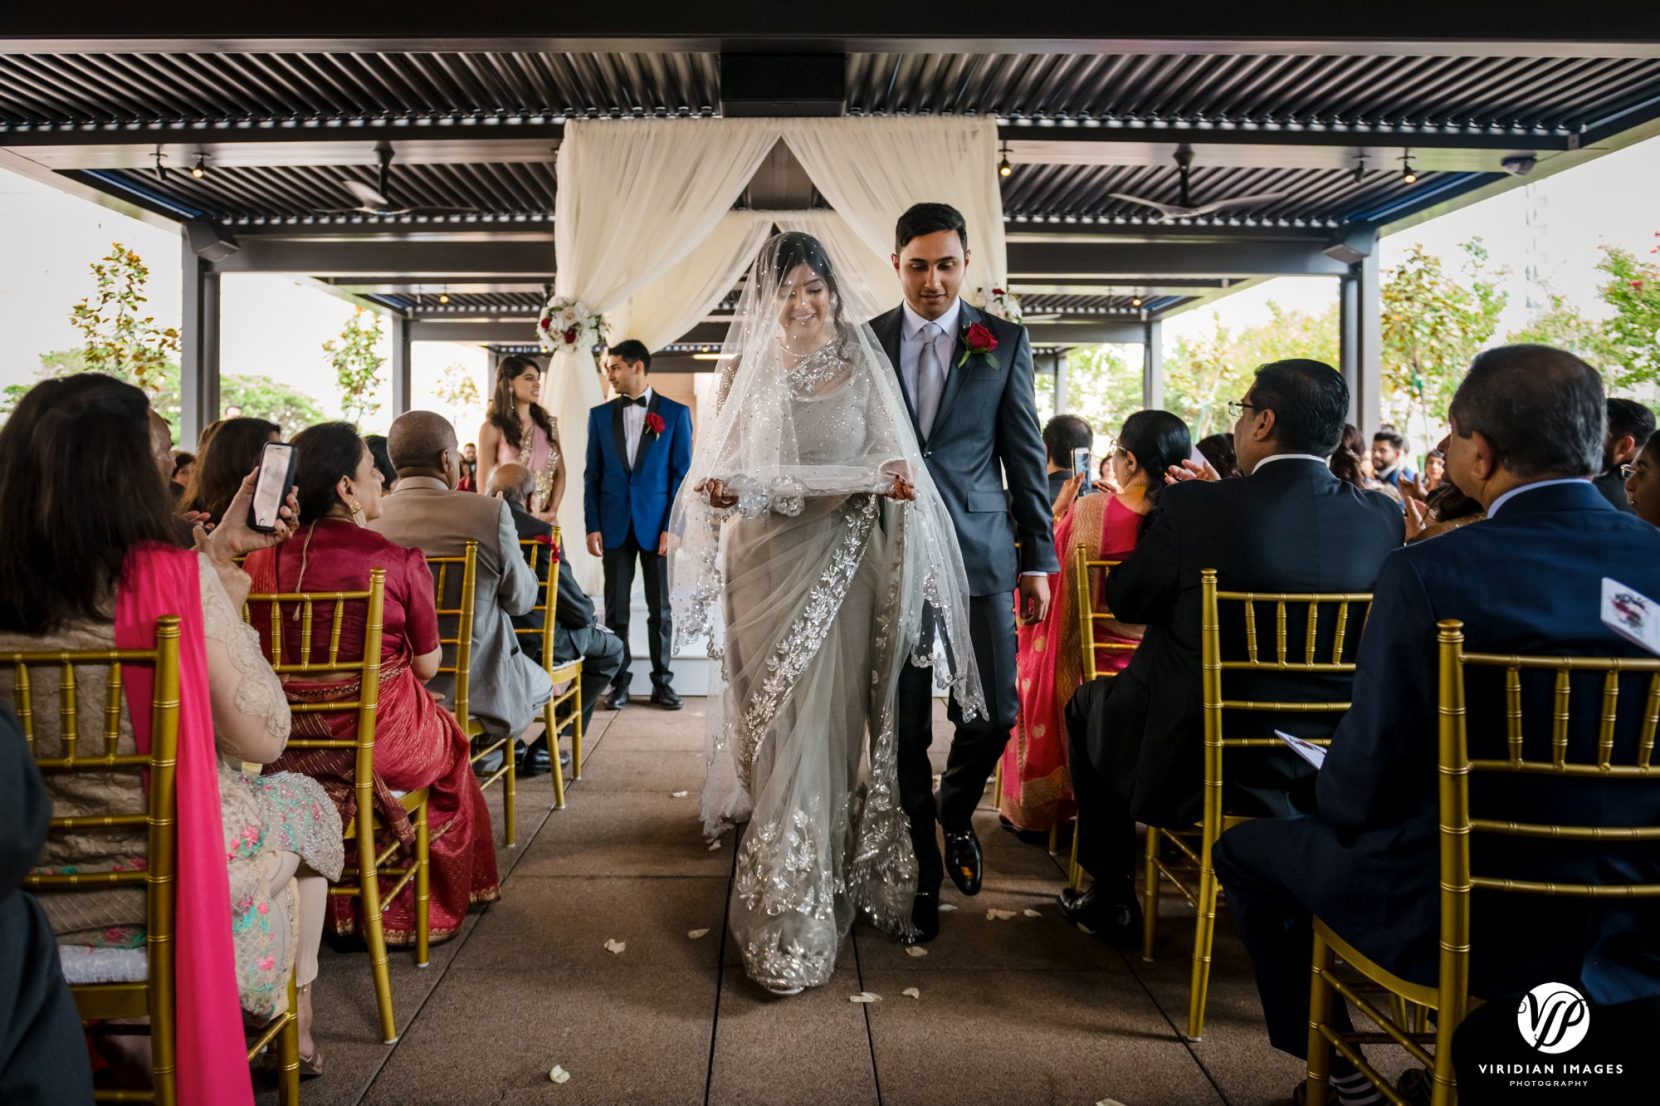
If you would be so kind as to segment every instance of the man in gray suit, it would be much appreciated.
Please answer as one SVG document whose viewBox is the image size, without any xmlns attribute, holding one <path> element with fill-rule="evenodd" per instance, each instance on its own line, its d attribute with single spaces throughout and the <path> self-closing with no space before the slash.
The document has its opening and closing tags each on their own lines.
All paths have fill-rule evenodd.
<svg viewBox="0 0 1660 1106">
<path fill-rule="evenodd" d="M 970 259 L 964 218 L 948 204 L 925 203 L 914 206 L 898 219 L 894 263 L 905 301 L 869 324 L 899 374 L 924 459 L 955 524 L 969 584 L 972 643 L 990 716 L 965 723 L 953 701 L 948 712 L 956 730 L 936 801 L 928 752 L 932 734 L 932 670 L 906 665 L 898 692 L 899 784 L 920 869 L 913 921 L 923 942 L 938 934 L 938 893 L 946 870 L 965 895 L 979 892 L 983 857 L 970 820 L 1017 717 L 1015 592 L 1018 587 L 1022 621 L 1032 624 L 1045 618 L 1049 603 L 1048 574 L 1057 571 L 1041 430 L 1036 414 L 1030 341 L 1025 329 L 964 304 L 958 296 Z M 934 830 L 936 818 L 943 828 L 946 848 L 943 860 Z"/>
<path fill-rule="evenodd" d="M 414 410 L 396 418 L 388 434 L 388 451 L 399 476 L 397 491 L 383 501 L 381 516 L 369 525 L 390 540 L 433 556 L 461 556 L 469 539 L 477 542 L 474 632 L 470 667 L 469 713 L 482 723 L 490 737 L 521 736 L 536 720 L 552 693 L 550 677 L 540 664 L 520 649 L 510 618 L 527 612 L 537 602 L 538 582 L 522 555 L 512 515 L 502 500 L 458 490 L 460 452 L 453 426 L 439 414 Z"/>
</svg>

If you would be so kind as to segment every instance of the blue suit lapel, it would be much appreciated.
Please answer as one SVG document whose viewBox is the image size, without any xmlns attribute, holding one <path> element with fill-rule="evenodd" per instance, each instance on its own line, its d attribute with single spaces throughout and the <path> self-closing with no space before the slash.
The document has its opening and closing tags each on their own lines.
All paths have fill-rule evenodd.
<svg viewBox="0 0 1660 1106">
<path fill-rule="evenodd" d="M 657 435 L 652 432 L 648 426 L 643 425 L 633 470 L 637 472 L 643 468 L 648 454 L 657 440 Z M 662 399 L 661 394 L 654 391 L 646 409 L 647 417 L 657 412 Z"/>
</svg>

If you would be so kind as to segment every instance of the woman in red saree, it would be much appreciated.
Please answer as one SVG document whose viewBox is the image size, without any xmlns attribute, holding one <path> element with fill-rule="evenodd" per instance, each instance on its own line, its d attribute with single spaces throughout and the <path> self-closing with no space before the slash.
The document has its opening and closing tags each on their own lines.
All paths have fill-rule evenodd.
<svg viewBox="0 0 1660 1106">
<path fill-rule="evenodd" d="M 1069 775 L 1063 711 L 1083 679 L 1081 629 L 1075 597 L 1074 561 L 1080 547 L 1090 560 L 1120 561 L 1134 549 L 1139 531 L 1156 502 L 1167 469 L 1192 455 L 1188 427 L 1175 415 L 1157 410 L 1138 412 L 1127 419 L 1108 456 L 1118 491 L 1069 499 L 1065 491 L 1056 505 L 1055 547 L 1062 567 L 1050 577 L 1051 606 L 1044 621 L 1019 628 L 1016 678 L 1021 711 L 1002 759 L 1002 787 L 997 799 L 1001 818 L 1018 831 L 1045 832 L 1075 813 Z M 1142 628 L 1114 622 L 1096 624 L 1095 639 L 1098 644 L 1138 644 Z M 1115 672 L 1128 665 L 1131 651 L 1101 650 L 1096 663 L 1098 672 Z M 1090 581 L 1099 603 L 1101 579 Z"/>
<path fill-rule="evenodd" d="M 393 793 L 430 788 L 430 940 L 437 942 L 454 935 L 472 903 L 497 900 L 499 888 L 492 829 L 486 804 L 469 762 L 469 742 L 452 715 L 441 707 L 423 684 L 438 670 L 440 650 L 432 576 L 421 551 L 400 546 L 363 527 L 362 522 L 379 516 L 382 480 L 366 444 L 348 423 L 327 423 L 307 429 L 293 439 L 298 457 L 300 528 L 290 543 L 249 557 L 246 564 L 255 592 L 338 591 L 364 590 L 373 567 L 386 569 L 380 693 L 374 751 L 376 807 L 391 832 L 413 848 L 414 830 Z M 311 776 L 323 784 L 347 824 L 357 814 L 351 782 L 354 755 L 346 749 L 306 749 L 287 753 L 277 767 Z M 294 736 L 342 740 L 356 734 L 356 711 L 296 714 Z M 387 943 L 413 944 L 416 935 L 414 894 L 405 892 L 382 908 Z M 284 679 L 288 698 L 294 702 L 352 697 L 356 676 L 346 680 Z M 341 657 L 360 656 L 365 626 L 362 605 L 350 605 L 342 614 Z M 357 900 L 333 895 L 329 901 L 335 932 L 351 932 L 356 926 Z M 318 608 L 312 647 L 317 658 L 325 657 L 334 611 Z M 284 635 L 285 661 L 298 661 L 299 638 Z M 265 618 L 254 618 L 269 651 Z"/>
</svg>

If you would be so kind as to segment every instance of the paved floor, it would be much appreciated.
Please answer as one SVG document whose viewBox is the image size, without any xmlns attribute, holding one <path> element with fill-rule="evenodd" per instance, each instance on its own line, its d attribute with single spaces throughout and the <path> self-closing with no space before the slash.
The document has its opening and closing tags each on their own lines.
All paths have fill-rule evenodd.
<svg viewBox="0 0 1660 1106">
<path fill-rule="evenodd" d="M 920 958 L 865 925 L 855 928 L 831 985 L 791 999 L 774 999 L 747 981 L 723 926 L 734 851 L 729 837 L 712 851 L 700 837 L 697 817 L 703 722 L 700 700 L 688 700 L 688 710 L 669 714 L 643 704 L 595 716 L 584 780 L 569 787 L 567 810 L 553 812 L 547 776 L 520 788 L 520 847 L 501 851 L 504 900 L 472 915 L 458 938 L 434 949 L 431 967 L 417 971 L 406 953 L 392 955 L 399 1043 L 379 1042 L 368 965 L 363 953 L 325 953 L 316 993 L 317 1034 L 328 1070 L 303 1086 L 306 1105 L 472 1106 L 497 1103 L 950 1106 L 1121 1103 L 1125 1106 L 1266 1105 L 1285 1101 L 1301 1065 L 1269 1050 L 1247 965 L 1224 917 L 1221 921 L 1206 1037 L 1184 1042 L 1191 910 L 1168 902 L 1156 962 L 1120 954 L 1061 922 L 1055 904 L 1062 871 L 1043 849 L 1019 844 L 983 809 L 977 827 L 987 852 L 987 886 L 971 901 L 946 886 L 943 933 Z M 881 996 L 872 1006 L 848 1001 L 861 990 Z M 940 711 L 936 751 L 942 753 L 949 733 Z M 555 1064 L 571 1075 L 561 1086 L 548 1079 Z M 1013 919 L 990 920 L 987 908 L 1016 911 Z M 608 939 L 627 943 L 620 955 L 606 951 Z"/>
</svg>

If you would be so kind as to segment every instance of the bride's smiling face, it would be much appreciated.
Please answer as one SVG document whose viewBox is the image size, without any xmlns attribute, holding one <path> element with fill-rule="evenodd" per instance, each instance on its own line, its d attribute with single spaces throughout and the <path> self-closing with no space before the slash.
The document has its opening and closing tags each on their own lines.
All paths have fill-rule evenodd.
<svg viewBox="0 0 1660 1106">
<path fill-rule="evenodd" d="M 783 328 L 785 338 L 793 344 L 810 345 L 827 332 L 833 308 L 832 294 L 827 281 L 804 262 L 791 270 L 780 287 L 778 295 L 778 319 Z"/>
</svg>

